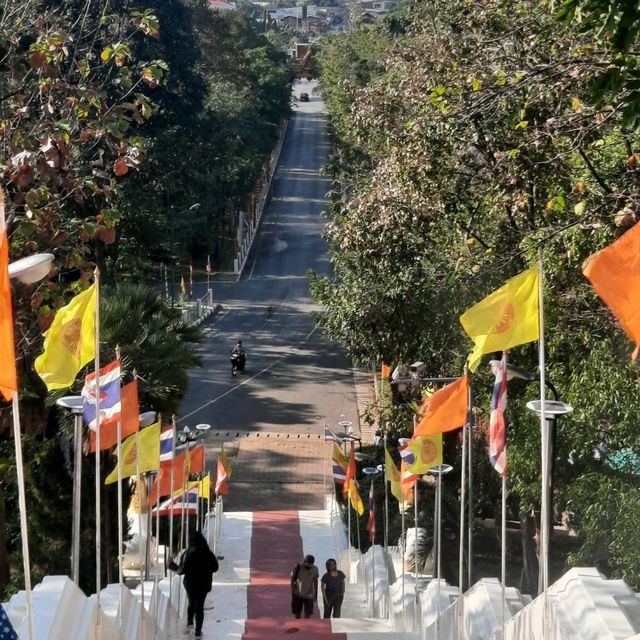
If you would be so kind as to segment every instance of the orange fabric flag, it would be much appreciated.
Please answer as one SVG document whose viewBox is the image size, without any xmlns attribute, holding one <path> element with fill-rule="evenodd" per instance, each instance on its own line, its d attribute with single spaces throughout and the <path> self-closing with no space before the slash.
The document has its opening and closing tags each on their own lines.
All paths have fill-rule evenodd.
<svg viewBox="0 0 640 640">
<path fill-rule="evenodd" d="M 121 389 L 121 437 L 123 441 L 128 437 L 134 434 L 139 428 L 138 380 L 134 380 Z M 109 449 L 117 444 L 117 423 L 112 423 L 105 426 L 101 426 L 101 450 Z M 95 432 L 90 429 L 90 452 L 95 452 Z"/>
<path fill-rule="evenodd" d="M 590 257 L 583 266 L 583 272 L 590 282 L 596 292 L 617 318 L 628 337 L 637 344 L 632 357 L 636 360 L 640 346 L 640 225 L 637 224 L 613 243 Z"/>
<path fill-rule="evenodd" d="M 351 444 L 351 450 L 347 467 L 345 479 L 343 487 L 343 497 L 346 498 L 349 493 L 349 486 L 352 480 L 355 480 L 356 476 L 356 468 L 353 441 Z"/>
<path fill-rule="evenodd" d="M 188 473 L 193 474 L 204 473 L 205 450 L 204 445 L 199 445 L 189 452 L 189 459 L 187 460 L 188 468 Z"/>
<path fill-rule="evenodd" d="M 384 363 L 382 363 L 381 370 L 381 375 L 382 379 L 389 379 L 391 376 L 391 370 L 390 366 Z"/>
<path fill-rule="evenodd" d="M 406 500 L 411 500 L 413 496 L 413 487 L 420 476 L 409 471 L 407 464 L 402 460 L 400 473 L 401 481 L 401 487 L 402 493 Z"/>
<path fill-rule="evenodd" d="M 228 478 L 226 470 L 220 458 L 218 458 L 217 467 L 216 479 L 215 486 L 215 493 L 216 497 L 220 495 L 228 495 Z"/>
<path fill-rule="evenodd" d="M 426 413 L 420 420 L 414 434 L 415 436 L 426 435 L 433 435 L 446 432 L 460 428 L 467 422 L 468 402 L 468 375 L 463 375 L 457 380 L 447 385 L 433 394 L 429 400 Z"/>
<path fill-rule="evenodd" d="M 160 472 L 154 482 L 151 493 L 150 500 L 150 504 L 155 505 L 160 497 L 172 494 L 174 491 L 182 489 L 190 474 L 204 473 L 205 452 L 204 445 L 199 445 L 189 452 L 187 457 L 187 450 L 181 453 L 176 455 L 174 460 L 162 461 L 160 464 Z M 174 480 L 172 486 L 171 479 L 171 470 L 172 464 L 174 469 Z"/>
<path fill-rule="evenodd" d="M 8 270 L 9 254 L 9 243 L 4 214 L 4 195 L 0 190 L 0 364 L 0 394 L 7 400 L 11 400 L 13 393 L 17 391 L 17 383 L 12 304 L 9 274 Z"/>
</svg>

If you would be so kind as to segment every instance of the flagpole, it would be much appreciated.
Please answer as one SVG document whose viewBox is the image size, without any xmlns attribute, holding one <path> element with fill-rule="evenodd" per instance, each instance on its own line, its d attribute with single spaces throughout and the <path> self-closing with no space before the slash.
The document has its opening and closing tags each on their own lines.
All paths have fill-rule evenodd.
<svg viewBox="0 0 640 640">
<path fill-rule="evenodd" d="M 402 505 L 399 503 L 401 511 L 401 524 L 403 544 L 402 545 L 402 571 L 401 584 L 402 598 L 403 620 L 403 630 L 406 631 L 406 618 L 405 595 L 405 566 L 406 544 L 407 540 L 406 540 L 404 499 Z"/>
<path fill-rule="evenodd" d="M 118 629 L 122 630 L 123 586 L 124 586 L 123 571 L 123 551 L 122 553 L 124 535 L 123 530 L 123 516 L 122 512 L 123 508 L 122 475 L 122 468 L 119 456 L 117 467 L 117 506 L 118 512 L 117 516 L 118 536 L 118 560 L 119 592 Z M 117 422 L 117 449 L 119 452 L 122 444 L 122 420 L 120 415 Z M 100 395 L 100 377 L 98 372 L 96 375 L 96 396 Z M 116 360 L 120 361 L 120 352 L 119 345 L 116 345 L 115 353 L 116 355 Z M 97 449 L 96 455 L 99 454 Z"/>
<path fill-rule="evenodd" d="M 506 445 L 506 421 L 505 423 L 505 469 L 502 474 L 501 491 L 502 491 L 501 504 L 502 511 L 501 516 L 501 597 L 501 639 L 505 640 L 506 608 L 506 550 L 507 546 L 506 529 L 507 488 L 506 467 L 507 458 Z M 508 380 L 507 369 L 508 352 L 504 350 L 503 354 L 504 368 L 503 373 L 506 386 Z"/>
<path fill-rule="evenodd" d="M 323 493 L 326 492 L 326 442 L 323 442 Z M 324 422 L 323 439 L 324 437 L 324 433 L 326 433 L 326 419 Z"/>
<path fill-rule="evenodd" d="M 414 559 L 414 570 L 415 574 L 414 591 L 414 614 L 416 631 L 418 628 L 418 562 L 418 501 L 417 478 L 414 482 Z M 414 418 L 414 432 L 415 430 L 415 416 Z"/>
<path fill-rule="evenodd" d="M 459 583 L 458 612 L 458 631 L 459 637 L 463 638 L 464 626 L 464 600 L 463 596 L 464 592 L 464 550 L 465 516 L 466 462 L 467 436 L 467 428 L 471 422 L 471 386 L 469 383 L 468 392 L 468 417 L 467 424 L 462 430 L 461 476 L 460 495 L 459 556 L 459 573 L 458 577 Z M 465 368 L 465 376 L 467 372 Z"/>
<path fill-rule="evenodd" d="M 21 436 L 20 419 L 18 395 L 17 391 L 13 391 L 12 398 L 13 430 L 14 440 L 17 478 L 21 537 L 26 604 L 26 611 L 28 626 L 28 634 L 29 640 L 33 640 L 34 636 L 33 629 L 33 614 L 31 584 L 30 563 L 28 536 L 26 501 L 23 460 Z"/>
<path fill-rule="evenodd" d="M 143 502 L 142 488 L 144 481 L 141 474 L 140 467 L 140 428 L 136 433 L 136 493 L 138 497 L 138 517 L 139 539 L 139 550 L 138 550 L 140 565 L 140 577 L 141 595 L 140 610 L 141 620 L 144 613 L 145 587 L 144 575 L 146 559 L 146 552 L 143 563 L 142 556 L 143 547 L 142 542 L 142 533 L 143 529 L 142 524 L 143 520 L 142 516 Z M 118 458 L 118 465 L 120 466 L 122 457 L 121 452 Z M 149 508 L 149 496 L 147 496 L 147 508 Z"/>
<path fill-rule="evenodd" d="M 375 528 L 374 533 L 372 544 L 372 617 L 376 618 L 375 609 L 375 550 Z M 374 521 L 374 528 L 375 526 L 375 519 Z"/>
<path fill-rule="evenodd" d="M 348 522 L 348 551 L 349 573 L 349 579 L 351 582 L 352 576 L 352 567 L 351 544 L 351 504 L 349 496 L 347 492 L 347 500 Z"/>
<path fill-rule="evenodd" d="M 390 615 L 390 566 L 388 554 L 388 497 L 387 474 L 386 454 L 387 448 L 387 438 L 386 431 L 383 440 L 385 451 L 385 461 L 383 465 L 384 491 L 384 542 L 384 557 L 387 579 L 387 614 Z"/>
<path fill-rule="evenodd" d="M 96 288 L 95 301 L 95 349 L 94 364 L 96 387 L 96 431 L 95 486 L 95 533 L 96 537 L 95 546 L 96 576 L 96 638 L 99 640 L 101 636 L 101 608 L 100 601 L 101 579 L 101 463 L 100 458 L 101 454 L 100 403 L 99 383 L 100 361 L 100 269 L 95 267 L 95 284 Z M 118 466 L 122 463 L 119 457 Z"/>
<path fill-rule="evenodd" d="M 545 410 L 545 387 L 546 383 L 545 352 L 543 291 L 544 277 L 542 257 L 538 260 L 539 272 L 539 358 L 540 380 L 540 414 L 541 436 L 541 468 L 542 474 L 541 501 L 541 552 L 543 587 L 543 640 L 547 640 L 549 629 L 549 605 L 548 598 L 549 576 L 549 493 L 548 477 L 549 473 L 548 446 L 549 436 Z"/>
</svg>

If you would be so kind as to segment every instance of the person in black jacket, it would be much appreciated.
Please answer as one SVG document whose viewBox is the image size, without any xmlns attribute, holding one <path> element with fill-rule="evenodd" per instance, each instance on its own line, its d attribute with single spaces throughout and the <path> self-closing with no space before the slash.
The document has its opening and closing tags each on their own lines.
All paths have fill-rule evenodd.
<svg viewBox="0 0 640 640">
<path fill-rule="evenodd" d="M 216 557 L 210 550 L 205 538 L 199 530 L 189 535 L 189 546 L 182 556 L 178 566 L 172 559 L 169 564 L 169 568 L 184 576 L 183 583 L 188 596 L 187 627 L 192 626 L 195 618 L 195 637 L 202 637 L 202 626 L 204 618 L 204 605 L 207 594 L 211 591 L 213 574 L 218 570 L 218 562 Z"/>
</svg>

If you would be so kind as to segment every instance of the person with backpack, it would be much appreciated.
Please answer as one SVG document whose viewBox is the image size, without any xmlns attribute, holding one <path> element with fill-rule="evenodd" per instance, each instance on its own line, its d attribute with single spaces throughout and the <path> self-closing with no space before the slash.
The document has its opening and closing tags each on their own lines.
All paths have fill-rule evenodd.
<svg viewBox="0 0 640 640">
<path fill-rule="evenodd" d="M 297 618 L 301 618 L 303 608 L 305 618 L 313 617 L 314 603 L 317 601 L 319 572 L 314 563 L 315 559 L 313 555 L 306 555 L 301 563 L 295 565 L 291 572 L 291 581 L 292 601 L 291 606 L 293 615 Z"/>
<path fill-rule="evenodd" d="M 189 539 L 189 546 L 183 554 L 178 565 L 171 559 L 168 566 L 179 575 L 184 575 L 183 584 L 188 596 L 187 627 L 192 627 L 195 619 L 195 637 L 202 637 L 202 628 L 204 617 L 204 605 L 207 594 L 211 591 L 213 573 L 218 571 L 218 562 L 216 557 L 210 550 L 206 540 L 199 530 L 190 534 Z"/>
</svg>

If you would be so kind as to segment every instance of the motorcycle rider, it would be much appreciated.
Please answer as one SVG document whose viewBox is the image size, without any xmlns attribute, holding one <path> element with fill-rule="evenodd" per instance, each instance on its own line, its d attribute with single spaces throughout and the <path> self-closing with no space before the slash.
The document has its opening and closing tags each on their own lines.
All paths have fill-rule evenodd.
<svg viewBox="0 0 640 640">
<path fill-rule="evenodd" d="M 246 359 L 246 353 L 242 345 L 242 341 L 238 339 L 238 341 L 232 352 L 231 357 L 232 364 L 235 359 L 237 363 L 237 368 L 239 371 L 243 371 L 245 367 Z"/>
</svg>

